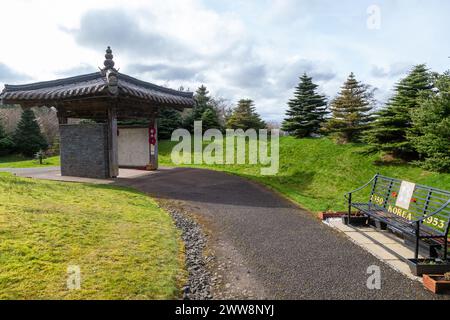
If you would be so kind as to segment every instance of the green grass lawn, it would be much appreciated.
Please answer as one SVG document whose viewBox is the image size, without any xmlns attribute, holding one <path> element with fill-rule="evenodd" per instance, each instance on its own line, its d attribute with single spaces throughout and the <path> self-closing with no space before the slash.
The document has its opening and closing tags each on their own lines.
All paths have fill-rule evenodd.
<svg viewBox="0 0 450 320">
<path fill-rule="evenodd" d="M 181 283 L 185 277 L 182 245 L 179 234 L 168 214 L 159 208 L 155 202 L 145 195 L 135 191 L 117 187 L 43 181 L 14 177 L 8 174 L 0 173 L 0 299 L 169 299 L 178 297 Z M 66 283 L 68 278 L 67 269 L 70 265 L 79 266 L 81 271 L 81 290 L 68 290 Z"/>
<path fill-rule="evenodd" d="M 35 167 L 56 166 L 60 166 L 60 156 L 50 157 L 43 160 L 43 165 L 39 164 L 38 160 L 31 159 L 18 155 L 9 155 L 0 157 L 0 168 L 6 168 L 4 167 L 15 168 L 28 168 Z"/>
<path fill-rule="evenodd" d="M 281 137 L 280 142 L 280 170 L 276 176 L 260 176 L 260 165 L 202 165 L 196 167 L 201 167 L 224 171 L 239 175 L 264 184 L 276 190 L 305 208 L 312 211 L 331 210 L 344 210 L 346 206 L 343 196 L 346 192 L 353 190 L 370 180 L 377 172 L 387 176 L 398 178 L 443 189 L 450 190 L 450 174 L 441 174 L 428 172 L 411 165 L 375 165 L 379 155 L 366 155 L 362 153 L 364 146 L 352 144 L 346 145 L 337 145 L 328 139 L 297 139 L 290 137 Z M 177 142 L 161 141 L 159 149 L 160 153 L 159 157 L 161 165 L 173 165 L 170 156 L 171 148 Z M 368 196 L 370 190 L 366 190 L 362 195 Z"/>
</svg>

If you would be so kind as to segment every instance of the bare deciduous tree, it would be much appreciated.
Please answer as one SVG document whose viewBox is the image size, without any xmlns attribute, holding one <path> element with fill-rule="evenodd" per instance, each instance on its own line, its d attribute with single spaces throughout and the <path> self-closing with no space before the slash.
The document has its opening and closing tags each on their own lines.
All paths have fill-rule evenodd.
<svg viewBox="0 0 450 320">
<path fill-rule="evenodd" d="M 59 136 L 59 126 L 56 109 L 52 107 L 42 107 L 33 109 L 37 120 L 43 134 L 49 144 L 52 145 Z"/>
<path fill-rule="evenodd" d="M 4 105 L 0 107 L 0 118 L 4 127 L 5 131 L 9 134 L 11 134 L 15 129 L 21 117 L 21 115 L 22 111 L 20 107 L 12 105 Z"/>
</svg>

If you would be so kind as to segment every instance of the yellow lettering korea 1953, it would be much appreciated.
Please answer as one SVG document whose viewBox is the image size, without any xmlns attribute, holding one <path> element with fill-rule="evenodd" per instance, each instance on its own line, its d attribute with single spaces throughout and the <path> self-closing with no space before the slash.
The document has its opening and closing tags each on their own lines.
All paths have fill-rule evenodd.
<svg viewBox="0 0 450 320">
<path fill-rule="evenodd" d="M 408 211 L 398 207 L 391 205 L 389 205 L 387 209 L 388 212 L 394 214 L 410 221 L 412 221 L 412 213 Z M 424 220 L 425 224 L 435 228 L 442 229 L 445 227 L 445 221 L 436 217 L 430 217 Z M 371 197 L 371 201 L 376 204 L 382 206 L 385 204 L 385 199 L 376 195 L 372 195 Z"/>
<path fill-rule="evenodd" d="M 390 205 L 388 207 L 388 212 L 389 212 L 402 217 L 411 221 L 412 219 L 412 213 L 409 212 L 397 207 Z M 436 217 L 427 217 L 429 218 L 425 219 L 424 223 L 430 226 L 435 228 L 442 229 L 445 227 L 445 221 Z"/>
<path fill-rule="evenodd" d="M 411 220 L 412 220 L 412 214 L 409 212 L 397 207 L 390 205 L 389 204 L 388 211 L 388 212 L 392 213 L 406 219 Z"/>
</svg>

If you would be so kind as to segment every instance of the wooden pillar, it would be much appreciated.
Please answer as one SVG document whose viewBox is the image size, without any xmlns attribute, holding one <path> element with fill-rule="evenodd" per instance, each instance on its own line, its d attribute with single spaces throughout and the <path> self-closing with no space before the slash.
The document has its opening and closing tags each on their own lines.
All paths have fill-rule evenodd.
<svg viewBox="0 0 450 320">
<path fill-rule="evenodd" d="M 57 115 L 59 123 L 60 124 L 66 124 L 68 123 L 68 119 L 65 113 L 65 112 L 64 108 L 60 107 L 58 108 L 57 109 Z"/>
<path fill-rule="evenodd" d="M 108 110 L 108 119 L 107 123 L 108 127 L 108 141 L 109 171 L 109 176 L 113 178 L 117 178 L 119 174 L 118 155 L 118 140 L 117 133 L 118 135 L 117 118 L 117 112 L 115 107 L 109 107 Z"/>
<path fill-rule="evenodd" d="M 149 163 L 148 170 L 157 170 L 158 168 L 158 134 L 157 121 L 157 117 L 158 116 L 154 115 L 150 118 L 149 127 L 149 152 Z"/>
</svg>

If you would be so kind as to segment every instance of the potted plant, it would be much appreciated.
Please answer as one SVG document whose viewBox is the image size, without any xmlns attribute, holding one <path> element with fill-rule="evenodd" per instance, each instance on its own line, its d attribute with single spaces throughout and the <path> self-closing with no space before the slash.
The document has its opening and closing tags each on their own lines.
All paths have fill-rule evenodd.
<svg viewBox="0 0 450 320">
<path fill-rule="evenodd" d="M 450 262 L 439 259 L 408 259 L 407 262 L 409 266 L 412 273 L 417 276 L 421 276 L 424 274 L 444 274 L 450 271 Z"/>
<path fill-rule="evenodd" d="M 436 294 L 450 292 L 450 272 L 448 272 L 443 275 L 432 275 L 424 274 L 423 277 L 423 283 L 426 288 Z"/>
</svg>

